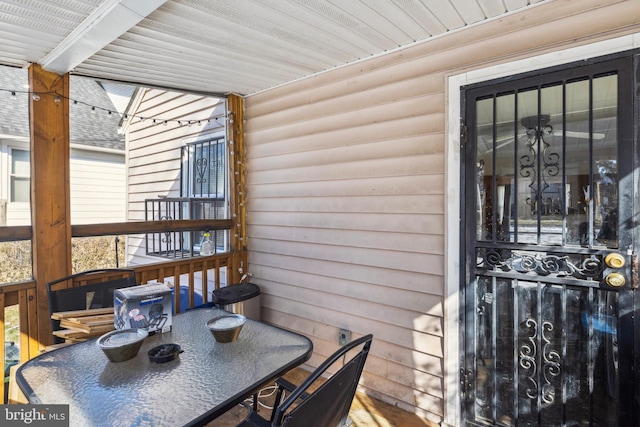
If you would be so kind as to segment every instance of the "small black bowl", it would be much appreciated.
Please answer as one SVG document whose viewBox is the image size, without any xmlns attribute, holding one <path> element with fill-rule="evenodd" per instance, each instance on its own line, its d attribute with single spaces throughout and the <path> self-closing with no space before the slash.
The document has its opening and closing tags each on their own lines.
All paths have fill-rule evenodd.
<svg viewBox="0 0 640 427">
<path fill-rule="evenodd" d="M 153 348 L 148 351 L 148 356 L 150 361 L 157 363 L 165 363 L 176 359 L 182 351 L 180 346 L 176 344 L 163 344 Z"/>
</svg>

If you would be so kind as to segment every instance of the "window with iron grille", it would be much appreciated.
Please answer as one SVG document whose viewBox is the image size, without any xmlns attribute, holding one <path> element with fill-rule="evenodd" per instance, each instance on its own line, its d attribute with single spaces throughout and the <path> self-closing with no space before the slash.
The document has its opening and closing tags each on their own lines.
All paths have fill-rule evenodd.
<svg viewBox="0 0 640 427">
<path fill-rule="evenodd" d="M 147 220 L 204 219 L 228 219 L 227 186 L 228 188 L 225 137 L 217 137 L 188 144 L 182 147 L 181 157 L 182 161 L 180 189 L 181 197 L 171 198 L 147 199 L 145 208 Z M 200 244 L 204 235 L 203 231 L 186 232 L 147 233 L 147 254 L 170 258 L 180 258 L 200 255 Z M 228 252 L 229 230 L 211 230 L 211 238 L 215 243 L 215 253 Z"/>
</svg>

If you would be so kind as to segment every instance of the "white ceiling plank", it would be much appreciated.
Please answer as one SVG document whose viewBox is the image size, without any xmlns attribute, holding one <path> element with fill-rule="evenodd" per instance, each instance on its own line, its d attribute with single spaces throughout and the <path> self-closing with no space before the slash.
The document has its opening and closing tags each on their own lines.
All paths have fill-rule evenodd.
<svg viewBox="0 0 640 427">
<path fill-rule="evenodd" d="M 477 0 L 480 6 L 484 12 L 487 18 L 491 18 L 499 16 L 503 14 L 507 11 L 505 6 L 502 0 Z"/>
<path fill-rule="evenodd" d="M 523 8 L 527 6 L 531 3 L 533 3 L 529 0 L 504 0 L 504 1 L 507 11 L 511 11 Z"/>
<path fill-rule="evenodd" d="M 476 0 L 471 1 L 467 0 L 447 0 L 455 9 L 460 15 L 467 25 L 473 24 L 481 21 L 487 18 L 483 10 L 479 5 Z"/>
<path fill-rule="evenodd" d="M 261 0 L 251 2 L 247 1 L 231 3 L 234 10 L 246 17 L 239 24 L 244 27 L 248 26 L 274 39 L 285 39 L 303 49 L 312 51 L 316 54 L 325 54 L 330 57 L 342 56 L 347 60 L 355 54 L 359 57 L 368 55 L 374 45 L 368 41 L 354 36 L 352 31 L 346 29 L 334 21 L 309 9 L 303 2 L 286 2 L 282 0 Z M 228 15 L 222 19 L 231 19 Z"/>
<path fill-rule="evenodd" d="M 142 2 L 135 0 L 108 0 L 103 3 L 79 25 L 54 49 L 39 62 L 47 70 L 61 74 L 65 74 L 100 50 L 137 24 L 144 18 L 168 0 L 146 0 Z"/>
<path fill-rule="evenodd" d="M 401 0 L 407 4 L 402 6 L 408 11 L 410 11 L 411 15 L 421 22 L 437 20 L 442 29 L 431 34 L 439 34 L 443 32 L 463 27 L 466 23 L 462 16 L 449 1 L 432 2 L 427 0 L 422 0 L 421 7 L 416 7 L 416 2 L 409 0 Z"/>
<path fill-rule="evenodd" d="M 387 50 L 398 46 L 405 43 L 413 41 L 403 30 L 394 24 L 391 20 L 383 19 L 384 14 L 377 11 L 384 8 L 378 1 L 374 2 L 349 1 L 335 0 L 329 0 L 328 2 L 337 14 L 341 14 L 349 19 L 351 28 L 355 32 L 375 43 L 378 49 Z"/>
<path fill-rule="evenodd" d="M 162 10 L 155 14 L 153 20 L 147 18 L 138 27 L 158 34 L 148 40 L 155 45 L 154 39 L 170 48 L 171 42 L 164 36 L 169 36 L 181 47 L 196 44 L 201 50 L 203 56 L 210 53 L 235 55 L 239 52 L 243 52 L 243 57 L 260 57 L 271 58 L 271 62 L 279 62 L 291 64 L 301 69 L 315 69 L 332 64 L 340 55 L 346 61 L 354 55 L 351 51 L 346 51 L 336 39 L 332 38 L 333 44 L 326 42 L 328 34 L 319 34 L 313 29 L 308 29 L 306 33 L 295 31 L 291 25 L 286 28 L 278 28 L 277 24 L 263 21 L 266 11 L 259 20 L 254 18 L 255 24 L 249 27 L 230 23 L 226 17 L 218 16 L 202 19 L 208 15 L 200 14 L 200 17 L 191 15 L 181 15 L 179 10 L 174 8 L 170 11 Z M 165 14 L 170 14 L 171 26 L 164 24 Z M 274 21 L 288 21 L 281 15 L 273 16 Z"/>
</svg>

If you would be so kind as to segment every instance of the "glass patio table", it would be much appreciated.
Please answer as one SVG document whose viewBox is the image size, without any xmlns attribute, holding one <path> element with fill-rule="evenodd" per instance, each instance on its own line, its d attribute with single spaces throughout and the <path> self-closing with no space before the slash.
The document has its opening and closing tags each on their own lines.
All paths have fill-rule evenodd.
<svg viewBox="0 0 640 427">
<path fill-rule="evenodd" d="M 294 367 L 303 363 L 310 357 L 313 346 L 307 337 L 248 318 L 236 342 L 217 343 L 206 326 L 207 320 L 228 312 L 215 308 L 190 310 L 173 317 L 173 331 L 147 337 L 137 356 L 130 360 L 117 363 L 110 362 L 96 343 L 95 339 L 47 352 L 23 364 L 16 373 L 16 382 L 31 404 L 69 404 L 70 425 L 83 427 L 112 425 L 127 426 L 190 426 L 203 425 L 229 410 L 259 389 Z M 166 363 L 151 363 L 146 352 L 155 346 L 168 343 L 179 344 L 183 351 L 177 359 Z"/>
</svg>

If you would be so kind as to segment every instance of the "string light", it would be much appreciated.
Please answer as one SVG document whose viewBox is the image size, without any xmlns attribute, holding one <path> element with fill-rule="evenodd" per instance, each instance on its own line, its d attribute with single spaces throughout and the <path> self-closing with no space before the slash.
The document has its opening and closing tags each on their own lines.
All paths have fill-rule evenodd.
<svg viewBox="0 0 640 427">
<path fill-rule="evenodd" d="M 55 92 L 33 92 L 26 90 L 17 90 L 0 88 L 0 93 L 5 92 L 9 94 L 12 100 L 17 100 L 19 94 L 25 94 L 30 97 L 35 101 L 40 101 L 42 95 L 54 95 L 53 99 L 56 104 L 60 104 L 63 99 L 67 99 L 74 108 L 78 108 L 81 105 L 90 108 L 91 113 L 94 114 L 98 111 L 105 112 L 108 116 L 112 116 L 114 112 L 112 109 L 102 107 L 90 104 L 85 102 L 60 95 Z M 156 118 L 126 114 L 122 114 L 123 120 L 132 120 L 136 119 L 144 123 L 147 119 L 151 120 L 154 125 L 162 123 L 165 126 L 174 123 L 179 127 L 186 125 L 191 126 L 194 124 L 201 126 L 206 123 L 208 125 L 215 121 L 215 125 L 222 126 L 218 119 L 223 118 L 230 119 L 229 122 L 233 123 L 232 119 L 229 118 L 230 112 L 211 118 L 189 119 L 168 119 L 156 117 Z"/>
</svg>

